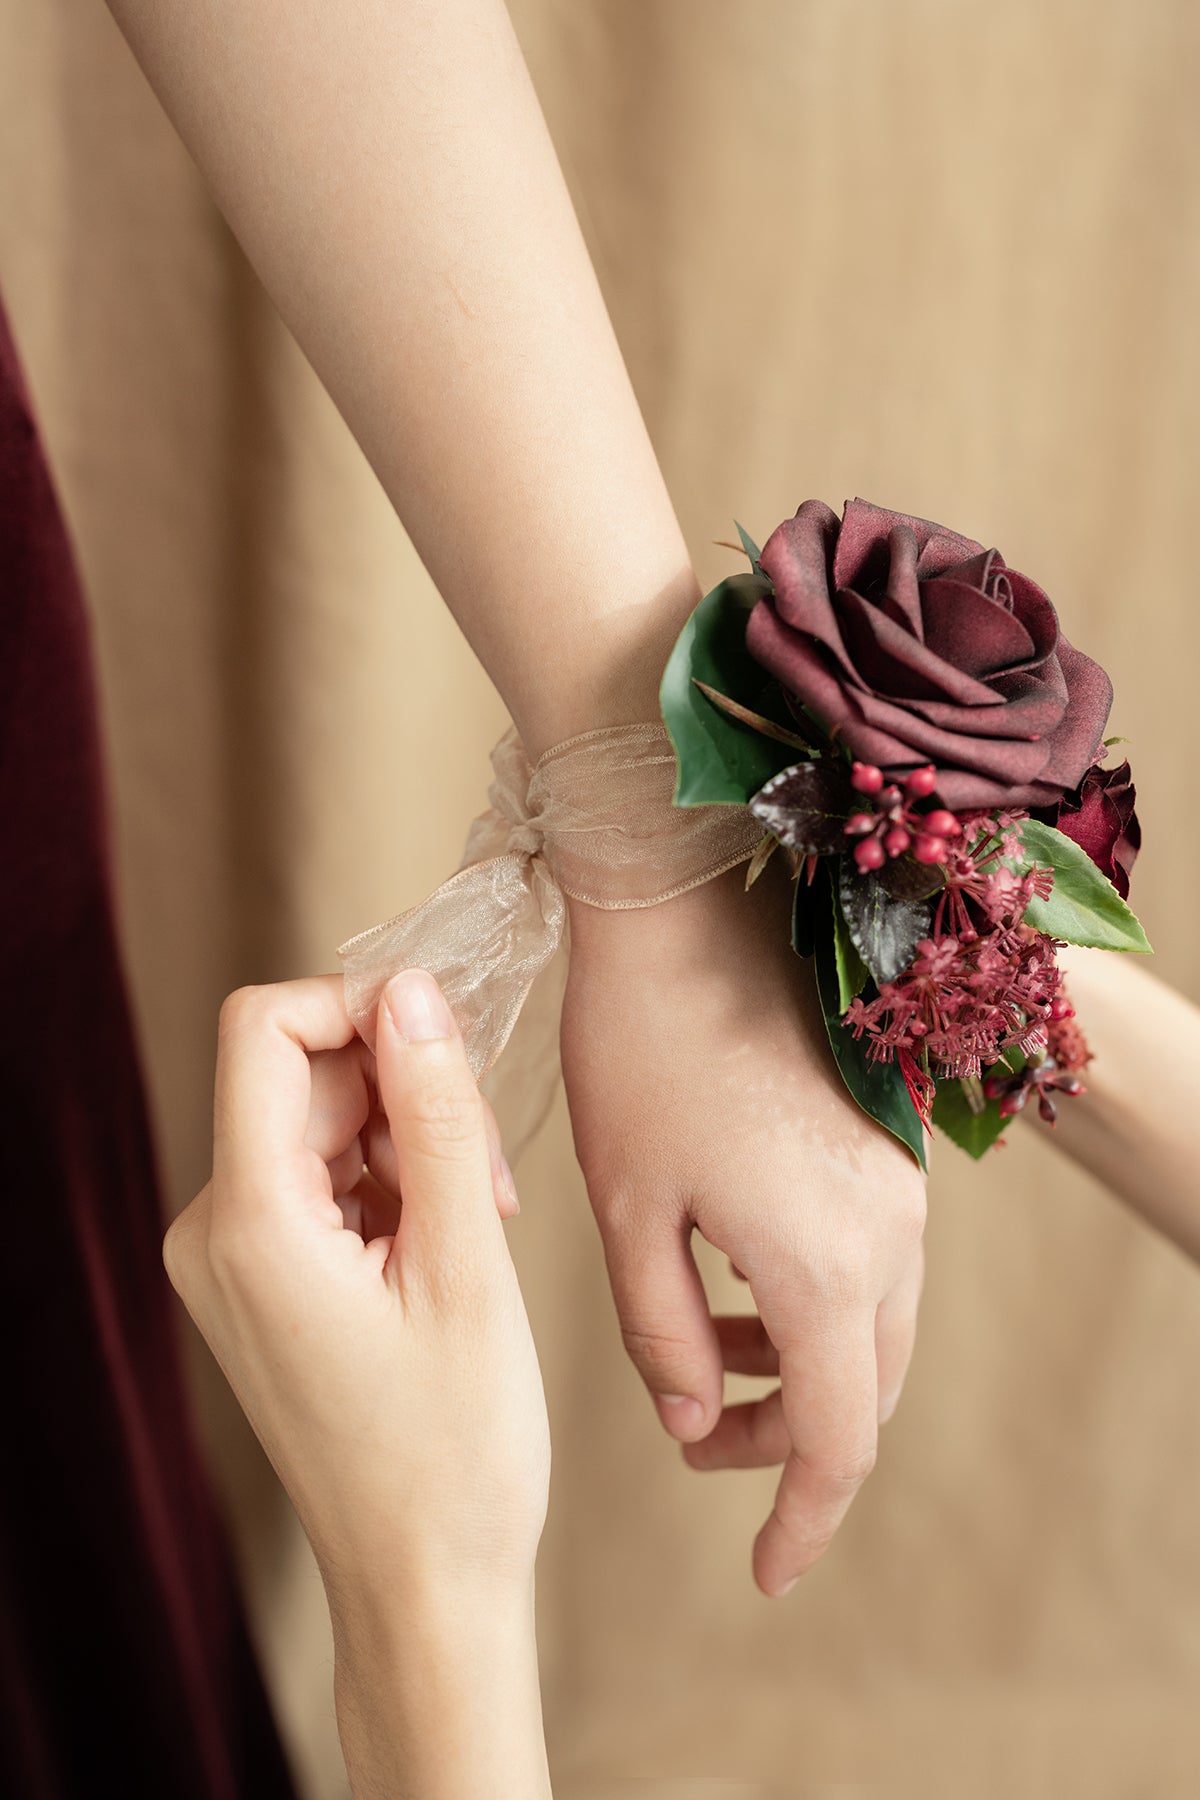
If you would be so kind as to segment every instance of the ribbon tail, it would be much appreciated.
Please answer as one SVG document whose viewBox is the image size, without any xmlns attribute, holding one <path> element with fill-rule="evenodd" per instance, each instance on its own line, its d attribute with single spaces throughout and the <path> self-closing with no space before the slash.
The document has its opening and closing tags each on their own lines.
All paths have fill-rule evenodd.
<svg viewBox="0 0 1200 1800">
<path fill-rule="evenodd" d="M 540 1131 L 555 1099 L 560 1072 L 559 1039 L 568 967 L 565 931 L 563 942 L 533 984 L 503 1056 L 482 1081 L 480 1088 L 493 1107 L 509 1164 L 518 1169 L 524 1152 Z"/>
<path fill-rule="evenodd" d="M 376 1011 L 381 993 L 392 976 L 409 967 L 421 967 L 436 978 L 460 1027 L 472 1069 L 478 1079 L 494 1064 L 508 1040 L 533 981 L 551 959 L 561 940 L 565 917 L 564 898 L 539 858 L 510 852 L 464 867 L 418 906 L 347 941 L 337 952 L 343 968 L 347 1009 L 360 1035 L 374 1051 Z"/>
</svg>

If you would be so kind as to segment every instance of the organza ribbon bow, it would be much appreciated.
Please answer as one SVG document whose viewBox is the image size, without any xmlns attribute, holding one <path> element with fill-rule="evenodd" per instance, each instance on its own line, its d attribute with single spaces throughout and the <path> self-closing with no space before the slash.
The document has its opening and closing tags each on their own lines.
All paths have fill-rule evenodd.
<svg viewBox="0 0 1200 1800">
<path fill-rule="evenodd" d="M 492 1067 L 508 1040 L 532 985 L 564 938 L 566 896 L 606 910 L 640 908 L 666 901 L 749 859 L 763 827 L 741 806 L 675 807 L 672 802 L 676 773 L 675 753 L 661 723 L 604 728 L 569 740 L 546 752 L 532 768 L 515 730 L 510 730 L 493 751 L 489 809 L 471 826 L 461 869 L 420 905 L 351 939 L 337 950 L 344 969 L 347 1008 L 360 1034 L 373 1049 L 377 1001 L 390 976 L 408 967 L 423 967 L 437 979 L 459 1024 L 472 1068 L 478 1077 Z"/>
</svg>

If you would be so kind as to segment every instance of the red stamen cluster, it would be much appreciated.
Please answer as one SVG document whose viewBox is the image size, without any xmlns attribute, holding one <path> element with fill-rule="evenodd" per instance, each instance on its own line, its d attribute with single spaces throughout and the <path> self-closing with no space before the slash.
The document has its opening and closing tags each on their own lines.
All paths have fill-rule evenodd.
<svg viewBox="0 0 1200 1800">
<path fill-rule="evenodd" d="M 893 981 L 882 986 L 874 1000 L 854 999 L 844 1019 L 856 1038 L 868 1038 L 868 1055 L 885 1062 L 904 1055 L 920 1057 L 923 1067 L 937 1079 L 978 1076 L 1014 1046 L 1035 1061 L 1044 1056 L 1051 1024 L 1066 1018 L 1071 1010 L 1062 997 L 1054 940 L 1021 923 L 1032 898 L 1049 896 L 1053 875 L 1037 868 L 1021 876 L 999 862 L 1005 825 L 995 817 L 975 822 L 976 844 L 946 853 L 946 885 L 935 906 L 932 934 L 918 944 L 912 963 Z"/>
<path fill-rule="evenodd" d="M 856 1038 L 869 1037 L 868 1053 L 874 1060 L 889 1061 L 899 1052 L 921 1053 L 937 1079 L 976 1076 L 1014 1045 L 1028 1056 L 1045 1049 L 1049 1010 L 1061 979 L 1055 960 L 1053 941 L 1016 925 L 966 944 L 953 936 L 922 940 L 911 965 L 893 982 L 884 985 L 874 1000 L 854 999 L 844 1019 Z"/>
<path fill-rule="evenodd" d="M 848 836 L 857 840 L 852 851 L 858 870 L 866 874 L 883 866 L 885 861 L 910 851 L 916 861 L 933 865 L 944 861 L 948 853 L 948 841 L 961 833 L 961 826 L 954 814 L 942 808 L 922 815 L 914 811 L 910 802 L 930 797 L 936 785 L 936 772 L 931 764 L 909 772 L 903 786 L 885 782 L 882 770 L 873 765 L 854 762 L 850 778 L 854 791 L 876 800 L 876 810 L 854 813 L 843 827 Z"/>
<path fill-rule="evenodd" d="M 962 941 L 971 942 L 984 930 L 1022 916 L 1031 898 L 1048 899 L 1053 885 L 1053 871 L 1034 869 L 1022 877 L 995 859 L 1003 852 L 996 833 L 987 833 L 970 851 L 964 850 L 949 853 L 943 866 L 943 887 L 938 898 L 933 924 L 935 937 L 945 931 L 954 932 Z"/>
</svg>

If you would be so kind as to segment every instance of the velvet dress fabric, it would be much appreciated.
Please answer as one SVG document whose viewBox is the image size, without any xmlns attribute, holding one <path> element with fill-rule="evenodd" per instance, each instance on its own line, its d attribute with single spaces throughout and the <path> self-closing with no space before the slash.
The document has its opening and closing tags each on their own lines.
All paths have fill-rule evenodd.
<svg viewBox="0 0 1200 1800">
<path fill-rule="evenodd" d="M 5 1213 L 0 1275 L 0 1341 L 7 1466 L 0 1493 L 0 1792 L 21 1800 L 56 1800 L 95 1795 L 170 1795 L 173 1800 L 284 1800 L 292 1788 L 258 1678 L 189 1423 L 160 1248 L 161 1210 L 143 1090 L 114 925 L 103 782 L 87 619 L 72 557 L 6 320 L 0 311 L 0 986 L 6 1005 L 0 1060 L 0 1183 Z"/>
</svg>

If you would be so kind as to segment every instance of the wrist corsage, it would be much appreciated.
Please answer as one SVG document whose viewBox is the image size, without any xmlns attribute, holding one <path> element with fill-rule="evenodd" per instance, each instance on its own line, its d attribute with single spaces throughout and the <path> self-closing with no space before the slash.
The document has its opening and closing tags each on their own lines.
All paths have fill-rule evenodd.
<svg viewBox="0 0 1200 1800">
<path fill-rule="evenodd" d="M 698 605 L 677 642 L 662 683 L 662 713 L 677 755 L 677 806 L 746 806 L 762 827 L 747 884 L 778 850 L 790 857 L 794 874 L 793 948 L 813 961 L 833 1054 L 853 1098 L 924 1162 L 924 1134 L 935 1125 L 976 1158 L 996 1141 L 1008 1120 L 1032 1102 L 1051 1125 L 1061 1096 L 1080 1094 L 1089 1051 L 1064 989 L 1056 951 L 1065 943 L 1144 953 L 1151 948 L 1125 897 L 1140 838 L 1129 764 L 1106 765 L 1112 685 L 1101 667 L 1066 642 L 1047 594 L 992 550 L 936 524 L 855 499 L 839 518 L 821 502 L 807 501 L 758 548 L 738 526 L 751 571 L 725 580 Z"/>
</svg>

